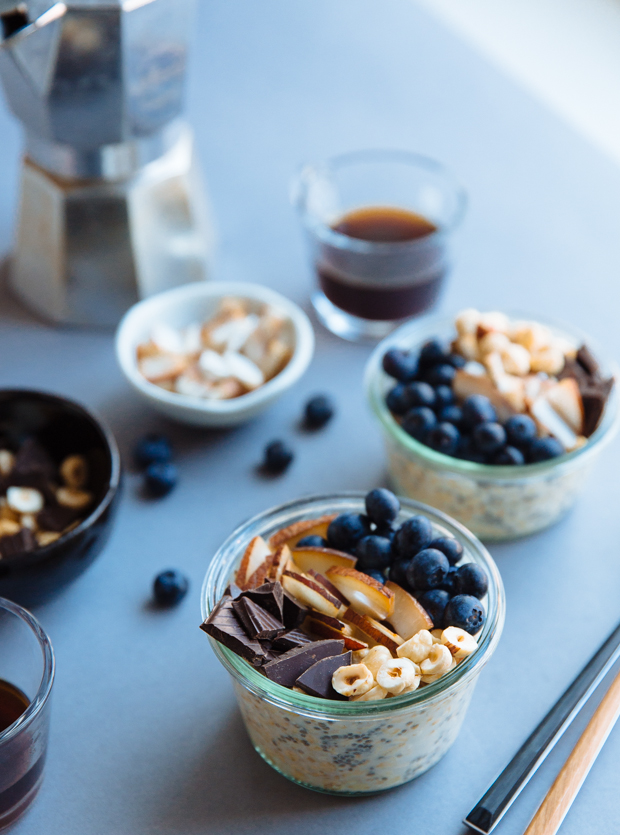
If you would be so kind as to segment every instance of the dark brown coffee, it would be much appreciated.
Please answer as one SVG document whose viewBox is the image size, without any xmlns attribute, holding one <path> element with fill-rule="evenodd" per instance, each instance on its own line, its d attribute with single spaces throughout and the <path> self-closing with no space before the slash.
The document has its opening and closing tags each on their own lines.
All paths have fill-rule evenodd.
<svg viewBox="0 0 620 835">
<path fill-rule="evenodd" d="M 15 809 L 15 815 L 10 815 L 7 819 L 3 820 L 3 824 L 7 824 L 21 813 L 22 809 L 19 804 L 23 801 L 36 785 L 42 773 L 45 759 L 44 754 L 29 768 L 24 764 L 29 762 L 29 738 L 24 738 L 23 742 L 15 743 L 11 751 L 10 761 L 1 764 L 7 771 L 2 774 L 2 783 L 9 786 L 0 791 L 0 818 L 11 810 Z M 29 706 L 30 702 L 26 695 L 18 688 L 5 680 L 0 679 L 0 734 L 10 727 L 25 711 Z M 30 803 L 30 799 L 24 802 Z"/>
<path fill-rule="evenodd" d="M 332 224 L 332 229 L 352 239 L 378 244 L 401 244 L 385 251 L 379 246 L 376 251 L 360 251 L 358 247 L 348 248 L 325 242 L 321 246 L 316 266 L 321 288 L 328 299 L 342 310 L 355 316 L 370 320 L 396 320 L 419 314 L 431 308 L 438 297 L 447 268 L 444 242 L 437 226 L 426 218 L 409 210 L 386 206 L 370 206 L 351 211 Z"/>
</svg>

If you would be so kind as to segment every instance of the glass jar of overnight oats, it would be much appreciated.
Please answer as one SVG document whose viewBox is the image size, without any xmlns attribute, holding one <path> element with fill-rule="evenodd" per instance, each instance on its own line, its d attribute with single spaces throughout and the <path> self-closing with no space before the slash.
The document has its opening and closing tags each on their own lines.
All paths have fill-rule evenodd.
<svg viewBox="0 0 620 835">
<path fill-rule="evenodd" d="M 456 668 L 435 682 L 408 694 L 377 701 L 333 701 L 296 692 L 275 683 L 223 645 L 210 638 L 214 652 L 230 674 L 248 734 L 257 752 L 278 772 L 298 784 L 317 791 L 343 795 L 371 794 L 398 786 L 424 773 L 444 756 L 457 737 L 479 675 L 495 649 L 503 628 L 505 604 L 503 585 L 497 568 L 486 548 L 461 525 L 426 505 L 403 499 L 398 523 L 417 513 L 427 516 L 439 535 L 454 536 L 464 547 L 464 560 L 478 563 L 488 573 L 489 591 L 484 600 L 487 616 L 483 629 L 476 637 L 480 647 Z M 201 595 L 202 614 L 205 619 L 226 590 L 248 542 L 257 535 L 268 538 L 273 533 L 296 522 L 328 514 L 364 511 L 364 494 L 350 493 L 305 498 L 282 505 L 245 522 L 227 539 L 213 559 L 206 576 Z"/>
<path fill-rule="evenodd" d="M 455 518 L 483 540 L 494 541 L 513 539 L 537 532 L 558 521 L 572 506 L 586 485 L 592 466 L 602 450 L 615 434 L 619 419 L 617 384 L 613 387 L 598 427 L 581 448 L 547 461 L 519 466 L 481 464 L 445 455 L 416 440 L 404 431 L 386 406 L 385 397 L 395 381 L 382 370 L 382 356 L 391 348 L 417 350 L 428 340 L 436 337 L 449 343 L 455 335 L 454 317 L 407 323 L 377 345 L 366 366 L 365 383 L 368 400 L 383 431 L 387 454 L 389 479 L 395 492 L 432 505 Z M 555 335 L 566 337 L 577 345 L 586 344 L 596 358 L 604 375 L 617 377 L 615 364 L 606 361 L 594 340 L 572 327 L 555 324 L 544 318 L 519 314 L 513 317 L 538 322 L 549 328 Z"/>
</svg>

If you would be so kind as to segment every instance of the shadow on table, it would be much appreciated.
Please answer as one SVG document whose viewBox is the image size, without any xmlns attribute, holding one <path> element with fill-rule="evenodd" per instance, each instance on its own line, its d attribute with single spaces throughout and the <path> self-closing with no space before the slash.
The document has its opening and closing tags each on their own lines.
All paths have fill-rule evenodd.
<svg viewBox="0 0 620 835">
<path fill-rule="evenodd" d="M 311 812 L 315 815 L 363 802 L 364 798 L 342 798 L 311 792 L 290 782 L 278 774 L 259 757 L 249 741 L 240 714 L 234 709 L 216 735 L 211 736 L 202 756 L 187 760 L 187 769 L 176 771 L 166 797 L 151 805 L 154 813 L 153 831 L 165 833 L 205 831 L 218 832 L 260 830 L 260 819 L 268 826 L 269 820 Z"/>
</svg>

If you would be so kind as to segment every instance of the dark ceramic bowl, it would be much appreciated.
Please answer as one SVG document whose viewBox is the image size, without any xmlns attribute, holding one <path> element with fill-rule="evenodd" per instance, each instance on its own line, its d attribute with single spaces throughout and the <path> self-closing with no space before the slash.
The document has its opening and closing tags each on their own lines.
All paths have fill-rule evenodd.
<svg viewBox="0 0 620 835">
<path fill-rule="evenodd" d="M 51 544 L 26 554 L 0 559 L 0 595 L 25 605 L 32 606 L 46 601 L 84 572 L 102 550 L 108 539 L 118 498 L 121 474 L 120 454 L 114 437 L 106 425 L 79 404 L 59 396 L 31 390 L 0 390 L 0 436 L 15 440 L 16 445 L 25 437 L 35 437 L 58 464 L 69 454 L 83 454 L 89 463 L 89 490 L 96 496 L 94 508 L 80 524 Z"/>
</svg>

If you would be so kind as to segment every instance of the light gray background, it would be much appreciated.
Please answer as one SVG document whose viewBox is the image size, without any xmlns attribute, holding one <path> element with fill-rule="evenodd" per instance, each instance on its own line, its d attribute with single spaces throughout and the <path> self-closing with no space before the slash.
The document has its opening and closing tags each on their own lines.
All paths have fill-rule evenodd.
<svg viewBox="0 0 620 835">
<path fill-rule="evenodd" d="M 373 799 L 347 800 L 315 794 L 286 782 L 259 759 L 246 738 L 229 682 L 199 629 L 199 588 L 208 563 L 219 544 L 242 519 L 284 500 L 313 492 L 376 486 L 384 480 L 384 452 L 362 396 L 361 374 L 370 349 L 342 342 L 317 327 L 317 353 L 308 375 L 272 410 L 250 425 L 228 433 L 200 432 L 166 424 L 135 399 L 116 368 L 110 334 L 56 330 L 35 320 L 4 294 L 0 298 L 0 384 L 40 387 L 83 400 L 110 420 L 126 459 L 136 436 L 147 430 L 169 430 L 176 444 L 181 475 L 178 490 L 158 504 L 139 500 L 137 475 L 128 473 L 124 498 L 110 545 L 91 569 L 58 599 L 36 611 L 55 644 L 58 666 L 47 776 L 36 804 L 14 830 L 17 835 L 139 835 L 254 833 L 321 835 L 326 832 L 461 835 L 461 819 L 620 617 L 617 500 L 618 443 L 606 451 L 584 498 L 566 520 L 545 533 L 511 545 L 491 546 L 507 586 L 508 614 L 501 646 L 482 676 L 459 740 L 441 763 L 412 784 Z M 310 277 L 298 225 L 288 202 L 288 179 L 301 162 L 352 149 L 377 146 L 410 148 L 435 156 L 455 168 L 472 198 L 458 242 L 458 264 L 441 307 L 523 308 L 570 321 L 595 335 L 618 357 L 620 174 L 615 166 L 424 12 L 405 0 L 201 0 L 192 60 L 189 107 L 220 233 L 217 277 L 262 281 L 307 306 Z M 607 743 L 562 829 L 565 835 L 618 833 L 620 732 L 616 730 Z M 0 114 L 0 251 L 10 247 L 16 197 L 19 130 L 4 109 Z M 521 833 L 586 720 L 585 715 L 559 746 L 500 827 L 505 835 Z M 148 608 L 152 576 L 171 565 L 188 573 L 193 589 L 180 608 L 164 614 Z M 301 406 L 309 393 L 329 390 L 338 401 L 338 416 L 326 432 L 306 437 L 295 429 Z M 265 443 L 278 435 L 289 440 L 298 452 L 294 465 L 280 480 L 260 481 L 253 471 Z"/>
</svg>

